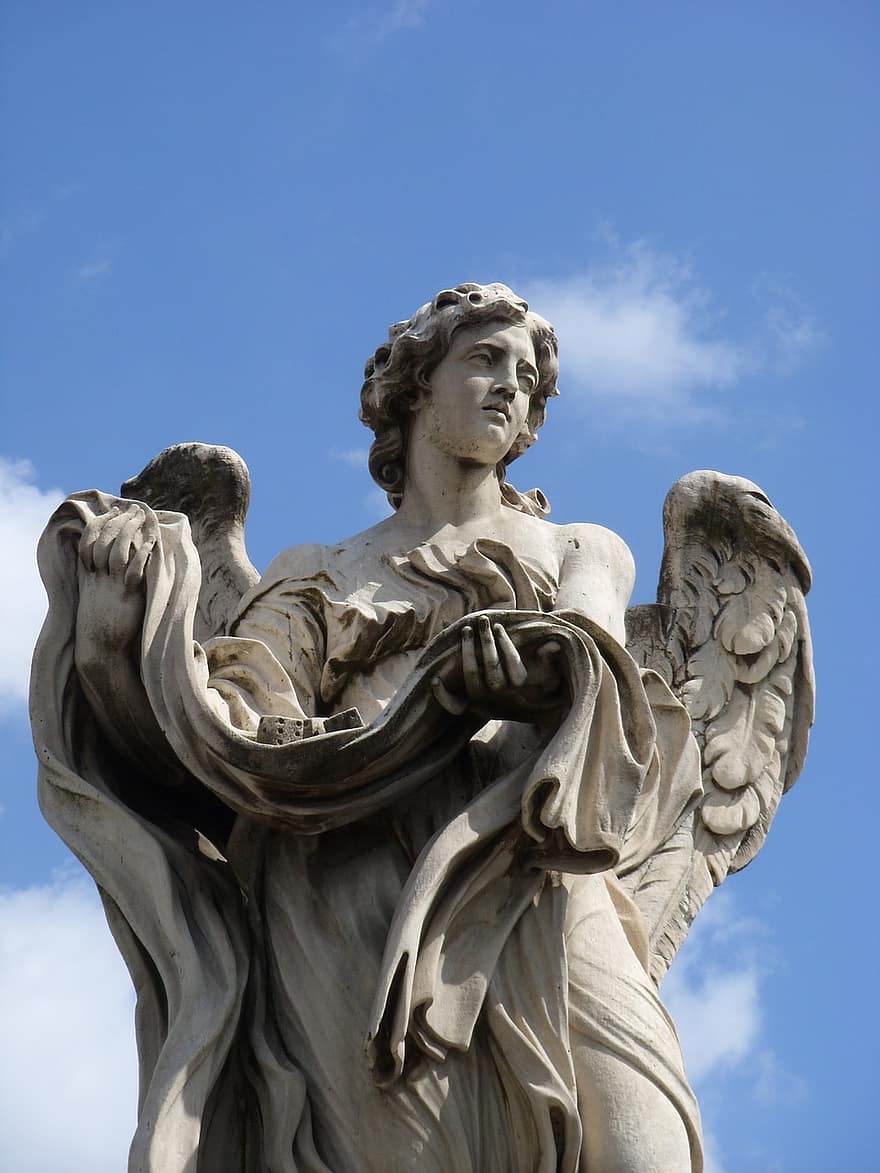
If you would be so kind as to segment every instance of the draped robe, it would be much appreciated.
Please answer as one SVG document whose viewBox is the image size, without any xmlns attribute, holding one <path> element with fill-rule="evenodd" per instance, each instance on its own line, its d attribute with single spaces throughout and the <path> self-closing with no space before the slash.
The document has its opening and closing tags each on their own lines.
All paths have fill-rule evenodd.
<svg viewBox="0 0 880 1173">
<path fill-rule="evenodd" d="M 574 1173 L 580 1168 L 581 1118 L 575 1040 L 590 1039 L 659 1087 L 679 1113 L 690 1138 L 694 1173 L 701 1168 L 698 1113 L 685 1078 L 675 1032 L 646 973 L 647 948 L 636 911 L 613 878 L 652 855 L 699 793 L 699 759 L 684 710 L 656 675 L 638 669 L 622 647 L 582 615 L 555 612 L 556 574 L 492 540 L 420 547 L 401 556 L 351 561 L 324 547 L 305 547 L 281 557 L 243 603 L 229 634 L 200 647 L 191 640 L 200 569 L 182 516 L 160 513 L 162 539 L 147 567 L 146 608 L 134 685 L 130 673 L 97 697 L 75 655 L 78 537 L 85 522 L 113 502 L 101 494 L 81 494 L 56 512 L 40 548 L 51 608 L 35 660 L 32 695 L 43 811 L 94 875 L 137 990 L 141 1101 L 130 1172 L 386 1173 L 413 1169 L 472 1173 Z M 455 683 L 462 622 L 479 610 L 496 613 L 524 653 L 552 637 L 560 646 L 565 692 L 529 722 L 449 716 L 434 699 L 433 679 Z M 362 723 L 277 745 L 260 740 L 263 718 L 325 719 L 355 709 Z M 237 817 L 219 852 L 202 834 L 217 800 Z"/>
</svg>

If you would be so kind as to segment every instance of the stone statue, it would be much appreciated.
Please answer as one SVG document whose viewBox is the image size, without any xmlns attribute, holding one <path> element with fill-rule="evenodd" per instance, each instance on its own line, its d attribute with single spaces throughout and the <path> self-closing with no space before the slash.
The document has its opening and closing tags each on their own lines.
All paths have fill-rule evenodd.
<svg viewBox="0 0 880 1173">
<path fill-rule="evenodd" d="M 551 525 L 541 492 L 518 493 L 506 470 L 535 440 L 557 381 L 554 329 L 505 286 L 466 284 L 442 292 L 391 332 L 366 365 L 360 418 L 375 433 L 369 469 L 394 506 L 393 516 L 337 545 L 289 548 L 259 577 L 244 550 L 249 474 L 232 450 L 187 443 L 164 451 L 116 497 L 95 491 L 74 494 L 52 517 L 38 554 L 51 605 L 34 661 L 32 705 L 43 813 L 93 875 L 136 988 L 141 1102 L 129 1173 L 695 1173 L 702 1168 L 699 1113 L 656 985 L 712 888 L 753 858 L 804 758 L 814 701 L 805 597 L 811 572 L 794 534 L 754 483 L 710 472 L 691 473 L 672 488 L 664 512 L 666 542 L 657 604 L 627 609 L 635 569 L 623 540 L 597 524 Z"/>
</svg>

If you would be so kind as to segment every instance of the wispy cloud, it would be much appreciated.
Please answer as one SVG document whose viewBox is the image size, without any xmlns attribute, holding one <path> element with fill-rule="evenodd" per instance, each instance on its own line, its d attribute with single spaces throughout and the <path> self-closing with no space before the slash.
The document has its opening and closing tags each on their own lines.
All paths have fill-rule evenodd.
<svg viewBox="0 0 880 1173">
<path fill-rule="evenodd" d="M 16 245 L 25 238 L 37 232 L 47 221 L 55 205 L 62 203 L 86 190 L 83 184 L 75 182 L 58 185 L 40 205 L 26 208 L 0 224 L 0 260 L 4 260 Z"/>
<path fill-rule="evenodd" d="M 365 511 L 373 522 L 378 522 L 391 515 L 393 510 L 388 501 L 386 493 L 377 486 L 368 491 L 363 498 L 362 504 Z"/>
<path fill-rule="evenodd" d="M 373 524 L 390 515 L 392 508 L 389 503 L 385 492 L 373 483 L 370 488 L 364 493 L 361 499 L 362 509 Z M 348 449 L 331 449 L 329 455 L 334 459 L 368 476 L 368 465 L 369 449 L 357 447 Z"/>
<path fill-rule="evenodd" d="M 60 1173 L 64 1170 L 86 1169 L 93 1173 L 116 1173 L 126 1165 L 126 1154 L 136 1121 L 137 1077 L 131 982 L 107 928 L 96 890 L 78 869 L 71 869 L 50 884 L 0 893 L 0 1035 L 3 1039 L 4 1061 L 0 1066 L 0 1132 L 3 1149 L 20 1173 Z"/>
<path fill-rule="evenodd" d="M 791 287 L 782 279 L 763 273 L 753 282 L 752 293 L 754 301 L 760 313 L 761 331 L 760 341 L 765 367 L 775 373 L 787 376 L 799 367 L 803 359 L 823 341 L 823 335 L 809 311 Z"/>
<path fill-rule="evenodd" d="M 26 698 L 30 659 L 46 607 L 45 594 L 36 568 L 35 551 L 37 542 L 51 512 L 65 495 L 59 488 L 42 489 L 35 484 L 35 472 L 31 462 L 0 457 L 0 547 L 4 551 L 3 569 L 0 575 L 0 716 L 16 708 Z"/>
<path fill-rule="evenodd" d="M 661 993 L 678 1031 L 689 1077 L 700 1097 L 724 1088 L 726 1079 L 748 1069 L 753 1103 L 764 1105 L 794 1103 L 806 1093 L 804 1081 L 788 1072 L 764 1039 L 764 1015 L 761 1004 L 762 984 L 772 966 L 772 955 L 765 930 L 759 922 L 740 913 L 730 892 L 716 892 L 699 916 L 663 984 Z M 706 1135 L 706 1173 L 724 1173 L 725 1165 L 710 1120 Z"/>
<path fill-rule="evenodd" d="M 78 284 L 87 284 L 95 282 L 110 276 L 114 270 L 122 249 L 122 243 L 118 239 L 103 242 L 96 246 L 94 250 L 75 270 L 75 278 Z"/>
<path fill-rule="evenodd" d="M 762 372 L 789 373 L 817 344 L 821 335 L 806 311 L 783 283 L 762 279 L 755 284 L 755 314 L 745 335 L 726 331 L 726 320 L 690 259 L 658 250 L 642 240 L 624 246 L 611 237 L 606 258 L 578 275 L 530 282 L 523 289 L 533 308 L 553 322 L 560 338 L 561 380 L 565 390 L 592 401 L 601 400 L 605 408 L 624 417 L 649 414 L 666 422 L 700 422 L 723 415 L 723 393 L 744 380 Z"/>
<path fill-rule="evenodd" d="M 761 1029 L 760 980 L 767 967 L 761 960 L 762 929 L 758 923 L 739 914 L 730 893 L 716 892 L 701 912 L 663 984 L 662 996 L 676 1022 L 690 1077 L 695 1083 L 738 1064 L 756 1051 Z"/>
<path fill-rule="evenodd" d="M 90 262 L 82 265 L 77 269 L 77 279 L 83 283 L 87 283 L 101 277 L 107 276 L 112 272 L 113 264 L 109 257 L 102 256 Z"/>
<path fill-rule="evenodd" d="M 415 28 L 424 23 L 431 0 L 395 0 L 390 9 L 380 16 L 377 27 L 377 37 L 383 38 L 405 29 Z"/>
<path fill-rule="evenodd" d="M 368 448 L 354 448 L 350 449 L 335 449 L 331 450 L 330 455 L 336 460 L 355 468 L 366 470 L 368 462 L 369 452 Z"/>
<path fill-rule="evenodd" d="M 66 183 L 57 185 L 53 190 L 51 194 L 52 201 L 57 203 L 63 202 L 72 197 L 87 192 L 86 184 L 76 181 Z"/>
<path fill-rule="evenodd" d="M 329 48 L 339 51 L 348 51 L 370 43 L 376 44 L 395 34 L 417 28 L 424 24 L 433 0 L 393 0 L 391 4 L 363 6 L 350 13 L 330 39 Z"/>
<path fill-rule="evenodd" d="M 767 1106 L 798 1103 L 803 1100 L 807 1093 L 807 1085 L 805 1080 L 799 1076 L 786 1070 L 772 1051 L 764 1050 L 756 1056 L 754 1092 L 756 1100 Z"/>
<path fill-rule="evenodd" d="M 727 1173 L 726 1167 L 723 1163 L 719 1154 L 717 1143 L 713 1134 L 704 1128 L 703 1140 L 704 1150 L 704 1168 L 703 1173 Z"/>
</svg>

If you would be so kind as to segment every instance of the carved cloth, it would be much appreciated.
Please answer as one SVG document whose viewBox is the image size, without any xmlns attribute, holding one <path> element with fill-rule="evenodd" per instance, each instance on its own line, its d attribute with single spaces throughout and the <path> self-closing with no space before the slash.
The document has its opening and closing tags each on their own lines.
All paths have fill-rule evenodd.
<svg viewBox="0 0 880 1173">
<path fill-rule="evenodd" d="M 146 607 L 139 653 L 98 705 L 75 665 L 79 536 L 85 523 L 116 499 L 88 492 L 57 510 L 40 545 L 40 564 L 51 605 L 34 663 L 32 691 L 42 810 L 95 878 L 136 987 L 141 1095 L 129 1173 L 356 1173 L 405 1170 L 577 1173 L 581 1147 L 579 1056 L 598 1046 L 632 1066 L 668 1096 L 689 1131 L 694 1173 L 701 1168 L 698 1113 L 683 1072 L 677 1038 L 646 974 L 647 948 L 638 917 L 613 878 L 645 861 L 666 839 L 699 792 L 699 759 L 686 714 L 658 676 L 638 669 L 622 647 L 582 615 L 553 613 L 554 576 L 487 538 L 461 551 L 428 546 L 360 570 L 350 582 L 322 547 L 306 548 L 290 566 L 281 558 L 243 603 L 233 634 L 199 646 L 191 638 L 201 570 L 182 515 L 159 514 L 162 536 L 146 570 Z M 431 681 L 454 678 L 464 616 L 495 610 L 524 653 L 552 638 L 559 644 L 568 700 L 536 726 L 449 716 L 435 700 Z M 281 746 L 255 741 L 260 716 L 329 715 L 356 703 L 368 724 Z M 222 857 L 196 835 L 206 795 L 239 813 Z"/>
</svg>

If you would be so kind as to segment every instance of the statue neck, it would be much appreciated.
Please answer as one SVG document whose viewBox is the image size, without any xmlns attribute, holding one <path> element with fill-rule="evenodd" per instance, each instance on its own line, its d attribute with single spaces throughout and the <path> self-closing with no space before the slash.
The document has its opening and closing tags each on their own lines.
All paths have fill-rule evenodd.
<svg viewBox="0 0 880 1173">
<path fill-rule="evenodd" d="M 500 488 L 494 467 L 466 461 L 443 452 L 432 445 L 411 446 L 408 455 L 404 496 L 397 515 L 399 521 L 408 527 L 435 529 L 448 525 L 457 527 L 483 519 L 490 521 L 496 518 L 502 507 Z"/>
</svg>

